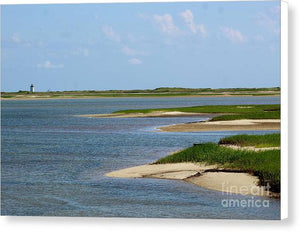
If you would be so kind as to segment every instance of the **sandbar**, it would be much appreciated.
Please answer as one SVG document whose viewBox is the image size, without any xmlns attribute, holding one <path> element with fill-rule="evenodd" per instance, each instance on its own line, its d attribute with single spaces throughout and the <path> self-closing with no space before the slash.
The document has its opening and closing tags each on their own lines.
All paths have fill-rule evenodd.
<svg viewBox="0 0 300 232">
<path fill-rule="evenodd" d="M 217 121 L 208 121 L 189 123 L 166 126 L 157 128 L 161 131 L 166 132 L 189 132 L 212 131 L 227 131 L 250 130 L 280 130 L 280 119 L 244 119 L 243 120 L 239 120 Z"/>
<path fill-rule="evenodd" d="M 82 117 L 109 118 L 139 118 L 158 117 L 184 117 L 201 116 L 205 116 L 209 117 L 213 115 L 214 114 L 208 113 L 194 113 L 186 112 L 172 111 L 168 112 L 162 111 L 154 111 L 156 112 L 148 113 L 121 113 L 101 114 L 96 114 L 78 115 Z"/>
</svg>

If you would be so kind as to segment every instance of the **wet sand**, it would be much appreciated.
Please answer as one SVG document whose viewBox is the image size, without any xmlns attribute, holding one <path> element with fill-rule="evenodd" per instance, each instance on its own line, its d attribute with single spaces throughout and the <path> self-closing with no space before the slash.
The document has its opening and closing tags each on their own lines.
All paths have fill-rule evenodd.
<svg viewBox="0 0 300 232">
<path fill-rule="evenodd" d="M 243 120 L 239 120 L 221 121 L 209 121 L 190 123 L 172 125 L 158 128 L 156 128 L 164 132 L 187 132 L 210 131 L 226 131 L 249 130 L 280 130 L 280 119 L 260 119 L 256 120 L 252 119 L 247 119 Z"/>
</svg>

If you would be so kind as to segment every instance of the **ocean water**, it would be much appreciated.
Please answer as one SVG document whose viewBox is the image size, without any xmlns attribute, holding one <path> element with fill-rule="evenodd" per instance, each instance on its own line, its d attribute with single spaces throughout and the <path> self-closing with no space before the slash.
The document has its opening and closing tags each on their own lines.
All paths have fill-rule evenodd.
<svg viewBox="0 0 300 232">
<path fill-rule="evenodd" d="M 76 116 L 82 114 L 109 113 L 117 110 L 141 108 L 176 107 L 219 104 L 280 104 L 280 97 L 204 97 L 202 98 L 120 98 L 86 99 L 2 101 L 1 172 L 2 176 L 1 185 L 2 215 L 86 216 L 109 217 L 196 218 L 272 219 L 280 219 L 280 200 L 258 197 L 235 195 L 227 196 L 220 192 L 208 190 L 182 181 L 154 179 L 131 179 L 111 178 L 104 176 L 106 172 L 155 161 L 171 152 L 190 146 L 194 143 L 209 142 L 216 142 L 222 137 L 237 134 L 241 134 L 246 132 L 215 132 L 183 133 L 157 132 L 155 128 L 159 126 L 202 120 L 206 117 L 154 118 L 86 118 Z M 253 202 L 259 202 L 268 201 L 268 207 L 224 207 L 221 202 L 228 198 L 240 201 L 245 200 Z M 249 134 L 271 133 L 275 131 L 248 131 Z"/>
</svg>

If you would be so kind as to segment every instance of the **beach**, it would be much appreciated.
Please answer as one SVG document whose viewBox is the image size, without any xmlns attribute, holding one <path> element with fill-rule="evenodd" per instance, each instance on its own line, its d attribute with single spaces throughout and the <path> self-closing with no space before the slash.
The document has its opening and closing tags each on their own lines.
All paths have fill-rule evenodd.
<svg viewBox="0 0 300 232">
<path fill-rule="evenodd" d="M 230 131 L 253 130 L 280 130 L 280 119 L 245 119 L 243 120 L 239 120 L 217 121 L 209 121 L 190 123 L 181 124 L 173 125 L 162 127 L 156 128 L 161 131 L 166 132 L 189 132 L 212 131 Z"/>
<path fill-rule="evenodd" d="M 240 172 L 233 170 L 227 170 L 220 168 L 216 165 L 207 165 L 200 163 L 193 163 L 190 162 L 186 163 L 160 164 L 149 164 L 132 167 L 119 170 L 104 174 L 109 177 L 120 178 L 148 178 L 169 179 L 185 181 L 207 189 L 225 192 L 228 193 L 249 195 L 262 196 L 267 196 L 268 194 L 264 187 L 258 186 L 259 180 L 257 177 L 244 172 Z"/>
</svg>

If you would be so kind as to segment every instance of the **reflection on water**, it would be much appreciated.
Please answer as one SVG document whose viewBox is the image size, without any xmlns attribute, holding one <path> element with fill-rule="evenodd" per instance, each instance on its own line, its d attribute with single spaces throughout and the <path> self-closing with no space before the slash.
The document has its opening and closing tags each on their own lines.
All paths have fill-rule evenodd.
<svg viewBox="0 0 300 232">
<path fill-rule="evenodd" d="M 205 97 L 201 98 L 135 98 L 81 99 L 18 101 L 2 101 L 2 211 L 2 215 L 45 215 L 78 216 L 137 217 L 211 218 L 270 219 L 280 219 L 280 200 L 270 199 L 270 208 L 225 208 L 221 206 L 222 199 L 227 198 L 222 193 L 205 189 L 180 181 L 148 179 L 122 179 L 105 177 L 103 173 L 122 168 L 152 162 L 166 155 L 170 152 L 190 146 L 194 143 L 208 142 L 216 142 L 222 137 L 246 132 L 221 132 L 173 133 L 155 132 L 155 128 L 159 126 L 194 121 L 205 120 L 201 117 L 185 118 L 113 118 L 109 119 L 101 118 L 85 118 L 74 116 L 82 114 L 109 113 L 117 110 L 139 108 L 179 107 L 184 106 L 222 104 L 279 104 L 279 97 Z M 231 195 L 235 199 L 249 199 L 249 196 Z M 249 131 L 250 134 L 271 133 Z"/>
</svg>

